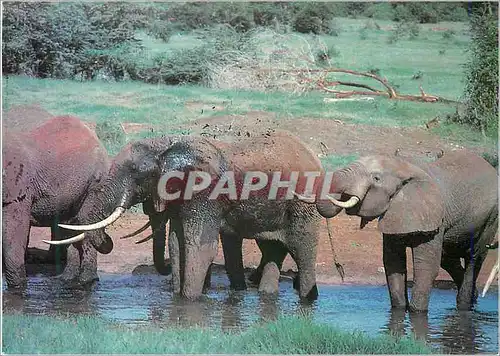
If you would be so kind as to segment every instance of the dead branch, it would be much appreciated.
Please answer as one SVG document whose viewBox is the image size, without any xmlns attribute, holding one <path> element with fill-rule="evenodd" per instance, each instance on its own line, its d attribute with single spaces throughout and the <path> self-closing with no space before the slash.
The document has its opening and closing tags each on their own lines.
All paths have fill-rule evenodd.
<svg viewBox="0 0 500 356">
<path fill-rule="evenodd" d="M 362 72 L 347 69 L 337 68 L 313 69 L 304 68 L 292 69 L 279 69 L 259 68 L 258 70 L 262 72 L 273 72 L 278 71 L 292 75 L 297 75 L 302 83 L 312 83 L 316 82 L 317 87 L 329 93 L 335 94 L 336 98 L 347 98 L 353 96 L 385 96 L 390 99 L 401 100 L 425 102 L 438 102 L 454 104 L 461 104 L 461 102 L 448 99 L 433 95 L 426 94 L 421 86 L 419 87 L 421 95 L 415 95 L 399 94 L 389 83 L 386 78 L 382 78 L 372 73 Z M 376 80 L 383 85 L 386 91 L 378 90 L 366 84 L 340 81 L 326 81 L 326 76 L 330 73 L 342 73 L 366 77 Z M 328 88 L 339 85 L 349 86 L 367 89 L 368 91 L 341 91 Z M 324 74 L 318 79 L 314 79 L 306 75 L 317 74 Z"/>
</svg>

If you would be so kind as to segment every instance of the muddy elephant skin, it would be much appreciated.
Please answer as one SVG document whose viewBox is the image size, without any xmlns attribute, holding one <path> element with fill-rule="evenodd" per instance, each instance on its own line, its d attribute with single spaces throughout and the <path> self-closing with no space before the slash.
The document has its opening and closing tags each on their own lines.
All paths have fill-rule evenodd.
<svg viewBox="0 0 500 356">
<path fill-rule="evenodd" d="M 93 215 L 80 209 L 87 196 L 88 190 L 98 183 L 109 169 L 109 158 L 107 152 L 94 133 L 77 118 L 69 116 L 54 117 L 40 108 L 39 115 L 47 118 L 44 122 L 28 130 L 3 130 L 2 213 L 2 246 L 3 268 L 8 288 L 23 287 L 26 283 L 25 258 L 31 226 L 52 227 L 52 239 L 64 239 L 78 235 L 73 231 L 64 231 L 56 226 L 60 223 L 80 222 L 93 219 Z M 61 276 L 63 280 L 87 283 L 97 279 L 97 248 L 104 253 L 109 252 L 111 239 L 100 229 L 89 233 L 96 236 L 95 241 L 108 242 L 101 245 L 93 246 L 84 240 L 69 246 L 66 266 Z M 33 115 L 37 112 L 31 108 L 30 114 Z M 14 113 L 10 112 L 11 118 Z"/>
<path fill-rule="evenodd" d="M 346 214 L 361 216 L 361 228 L 369 221 L 378 218 L 378 229 L 383 235 L 383 258 L 392 308 L 407 308 L 411 311 L 428 311 L 429 295 L 433 281 L 437 276 L 440 266 L 448 272 L 458 287 L 457 308 L 467 310 L 472 308 L 477 297 L 476 280 L 488 250 L 497 233 L 498 213 L 498 173 L 484 158 L 464 150 L 445 152 L 435 162 L 414 164 L 398 157 L 380 156 L 364 157 L 333 174 L 332 190 L 340 194 L 343 203 L 355 197 L 354 206 L 346 208 Z M 411 301 L 408 301 L 407 288 L 406 247 L 412 247 L 414 271 L 414 284 Z M 338 212 L 337 208 L 338 200 L 317 202 L 317 209 L 324 217 L 331 217 Z M 461 258 L 465 260 L 465 268 L 461 263 Z"/>
<path fill-rule="evenodd" d="M 169 245 L 172 267 L 174 292 L 190 300 L 202 295 L 205 275 L 217 252 L 218 236 L 220 232 L 226 266 L 232 288 L 245 289 L 242 258 L 242 238 L 252 238 L 257 240 L 263 254 L 260 266 L 261 272 L 268 263 L 275 263 L 279 269 L 288 252 L 297 264 L 299 276 L 299 295 L 301 300 L 308 301 L 317 299 L 317 292 L 315 271 L 318 231 L 321 218 L 314 206 L 295 199 L 268 199 L 269 184 L 261 193 L 249 196 L 247 200 L 209 199 L 210 189 L 197 191 L 191 199 L 159 203 L 154 205 L 160 207 L 166 204 L 171 210 Z M 269 174 L 280 172 L 282 181 L 287 180 L 290 172 L 300 172 L 301 176 L 306 171 L 321 172 L 321 164 L 316 155 L 297 138 L 286 132 L 277 132 L 271 135 L 265 135 L 243 139 L 235 143 L 228 144 L 202 138 L 192 137 L 173 145 L 160 156 L 162 173 L 177 171 L 185 172 L 202 171 L 219 178 L 229 172 L 234 172 L 237 186 L 241 187 L 244 174 L 251 171 L 257 171 Z"/>
</svg>

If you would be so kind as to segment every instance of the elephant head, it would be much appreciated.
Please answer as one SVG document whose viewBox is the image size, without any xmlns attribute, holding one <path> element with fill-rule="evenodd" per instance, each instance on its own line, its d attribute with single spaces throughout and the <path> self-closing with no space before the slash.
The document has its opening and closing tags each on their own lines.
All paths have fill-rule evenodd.
<svg viewBox="0 0 500 356">
<path fill-rule="evenodd" d="M 88 197 L 83 204 L 80 210 L 81 215 L 87 217 L 86 221 L 78 220 L 85 225 L 59 225 L 63 228 L 80 231 L 85 231 L 85 238 L 89 238 L 94 247 L 101 253 L 109 253 L 114 245 L 110 237 L 102 238 L 103 234 L 96 234 L 94 230 L 101 229 L 111 224 L 119 218 L 125 210 L 136 204 L 144 203 L 145 214 L 153 213 L 150 202 L 152 202 L 157 191 L 157 184 L 160 173 L 158 162 L 158 156 L 177 139 L 170 136 L 152 139 L 145 139 L 129 143 L 114 158 L 107 176 L 96 188 L 90 191 Z M 158 262 L 157 269 L 164 270 L 164 259 L 155 259 L 155 266 Z M 62 243 L 69 243 L 74 242 L 67 239 Z M 145 230 L 146 226 L 135 233 Z M 160 256 L 160 252 L 153 254 Z M 163 248 L 165 243 L 163 240 Z"/>
<path fill-rule="evenodd" d="M 404 234 L 416 232 L 429 232 L 437 230 L 442 223 L 444 215 L 444 207 L 440 193 L 432 178 L 422 169 L 417 166 L 404 161 L 396 157 L 368 156 L 360 159 L 345 167 L 332 173 L 331 190 L 340 195 L 341 199 L 336 199 L 328 195 L 326 200 L 320 200 L 316 202 L 317 209 L 322 216 L 329 218 L 337 214 L 339 209 L 345 208 L 347 215 L 356 215 L 361 217 L 361 227 L 375 218 L 379 218 L 378 229 L 385 234 Z"/>
</svg>

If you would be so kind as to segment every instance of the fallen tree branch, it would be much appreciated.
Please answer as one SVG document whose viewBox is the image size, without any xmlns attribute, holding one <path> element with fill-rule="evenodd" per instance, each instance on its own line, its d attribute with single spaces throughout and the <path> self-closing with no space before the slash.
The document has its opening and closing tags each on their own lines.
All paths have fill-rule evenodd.
<svg viewBox="0 0 500 356">
<path fill-rule="evenodd" d="M 304 68 L 288 69 L 255 68 L 262 72 L 274 72 L 278 71 L 292 75 L 298 75 L 301 83 L 312 83 L 316 82 L 316 87 L 330 93 L 335 94 L 335 98 L 347 98 L 353 96 L 384 96 L 390 99 L 401 100 L 424 102 L 432 103 L 437 102 L 452 104 L 463 104 L 460 102 L 433 95 L 426 94 L 421 86 L 419 88 L 422 95 L 417 95 L 399 94 L 390 84 L 386 78 L 382 78 L 372 73 L 355 71 L 353 70 L 338 68 L 312 69 Z M 366 84 L 340 81 L 326 81 L 326 76 L 330 73 L 342 73 L 371 78 L 382 84 L 386 90 L 378 90 Z M 339 85 L 349 86 L 367 89 L 368 91 L 343 91 L 327 88 Z M 319 73 L 323 74 L 319 79 L 315 79 L 305 76 Z"/>
</svg>

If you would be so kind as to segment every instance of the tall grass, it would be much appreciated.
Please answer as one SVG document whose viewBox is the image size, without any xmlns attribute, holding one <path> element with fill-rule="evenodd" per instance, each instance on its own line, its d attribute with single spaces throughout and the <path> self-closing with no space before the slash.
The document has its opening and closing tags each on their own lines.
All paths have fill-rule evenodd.
<svg viewBox="0 0 500 356">
<path fill-rule="evenodd" d="M 95 317 L 83 317 L 63 319 L 44 316 L 4 315 L 3 320 L 2 340 L 4 353 L 28 354 L 37 353 L 78 353 L 82 354 L 97 353 L 103 354 L 118 353 L 124 354 L 153 353 L 214 353 L 237 354 L 241 353 L 260 354 L 419 354 L 429 354 L 433 351 L 425 345 L 410 338 L 397 339 L 387 335 L 376 337 L 369 337 L 359 332 L 349 333 L 338 330 L 330 326 L 317 324 L 303 317 L 284 317 L 272 322 L 255 325 L 244 331 L 225 332 L 194 327 L 190 328 L 173 327 L 166 329 L 147 327 L 128 328 L 124 326 L 109 324 Z"/>
</svg>

